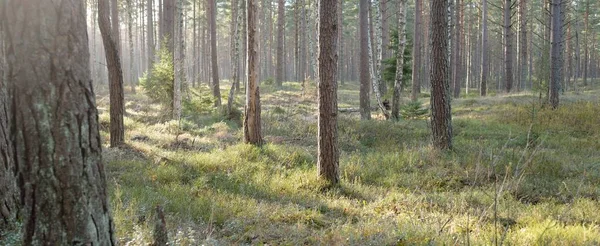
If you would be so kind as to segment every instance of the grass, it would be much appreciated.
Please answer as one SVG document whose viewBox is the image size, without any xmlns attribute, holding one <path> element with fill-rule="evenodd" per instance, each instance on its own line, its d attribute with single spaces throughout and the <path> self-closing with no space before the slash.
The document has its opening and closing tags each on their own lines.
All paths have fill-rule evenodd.
<svg viewBox="0 0 600 246">
<path fill-rule="evenodd" d="M 376 120 L 360 121 L 357 114 L 340 114 L 339 129 L 341 186 L 323 192 L 323 183 L 316 178 L 316 147 L 317 119 L 314 89 L 302 96 L 298 83 L 285 83 L 281 91 L 266 85 L 262 89 L 264 147 L 258 148 L 241 143 L 242 133 L 238 121 L 225 121 L 216 113 L 185 114 L 183 122 L 168 121 L 161 108 L 140 94 L 127 94 L 127 148 L 105 149 L 112 208 L 120 244 L 145 245 L 152 241 L 153 209 L 158 204 L 165 208 L 170 239 L 175 245 L 198 245 L 259 244 L 282 245 L 314 244 L 329 245 L 428 245 L 465 244 L 482 245 L 497 244 L 520 245 L 600 245 L 600 186 L 600 127 L 600 102 L 595 91 L 564 95 L 560 109 L 555 111 L 540 107 L 535 95 L 519 94 L 479 98 L 469 97 L 453 101 L 454 151 L 441 153 L 429 147 L 430 135 L 427 120 L 404 120 L 397 122 Z M 358 107 L 358 86 L 349 84 L 340 88 L 340 107 Z M 103 139 L 107 145 L 108 101 L 98 97 Z M 238 95 L 237 102 L 243 102 L 243 95 Z"/>
</svg>

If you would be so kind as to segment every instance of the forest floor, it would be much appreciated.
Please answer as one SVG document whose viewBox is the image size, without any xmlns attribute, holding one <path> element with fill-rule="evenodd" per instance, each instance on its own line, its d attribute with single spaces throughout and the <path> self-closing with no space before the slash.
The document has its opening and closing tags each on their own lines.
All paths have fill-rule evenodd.
<svg viewBox="0 0 600 246">
<path fill-rule="evenodd" d="M 285 83 L 281 91 L 265 85 L 261 89 L 263 134 L 267 144 L 261 148 L 242 144 L 241 119 L 225 120 L 219 111 L 211 109 L 207 87 L 185 94 L 192 102 L 186 103 L 182 122 L 168 121 L 169 113 L 142 94 L 126 94 L 126 147 L 118 149 L 105 148 L 104 155 L 118 239 L 122 245 L 145 245 L 152 241 L 155 205 L 164 207 L 170 239 L 174 245 L 227 245 L 232 244 L 307 245 L 464 245 L 599 245 L 600 238 L 600 90 L 591 90 L 561 95 L 561 107 L 554 111 L 540 106 L 538 97 L 530 92 L 480 98 L 470 95 L 453 101 L 454 151 L 440 152 L 430 148 L 430 132 L 426 118 L 385 122 L 373 112 L 374 120 L 360 122 L 358 114 L 342 113 L 339 117 L 339 134 L 341 186 L 325 191 L 316 175 L 317 127 L 316 96 L 314 87 L 303 95 L 297 83 Z M 340 107 L 358 107 L 358 86 L 346 85 L 339 88 Z M 102 137 L 108 146 L 108 96 L 98 95 Z M 238 93 L 237 106 L 242 109 L 243 93 Z M 222 95 L 227 95 L 229 85 L 223 84 Z M 429 99 L 424 96 L 421 100 L 427 108 Z"/>
</svg>

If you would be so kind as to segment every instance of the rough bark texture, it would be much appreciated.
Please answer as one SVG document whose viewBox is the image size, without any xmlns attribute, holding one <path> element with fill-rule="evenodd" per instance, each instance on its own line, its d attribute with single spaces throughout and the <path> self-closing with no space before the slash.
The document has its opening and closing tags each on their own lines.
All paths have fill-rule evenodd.
<svg viewBox="0 0 600 246">
<path fill-rule="evenodd" d="M 248 143 L 260 146 L 263 142 L 261 134 L 261 116 L 260 98 L 258 82 L 258 71 L 259 67 L 258 54 L 258 42 L 256 33 L 258 17 L 257 14 L 257 0 L 247 0 L 247 33 L 248 47 L 247 52 L 248 66 L 247 79 L 248 83 L 246 87 L 246 101 L 243 128 L 244 126 L 244 138 L 246 143 Z"/>
<path fill-rule="evenodd" d="M 452 44 L 453 48 L 452 55 L 453 62 L 452 63 L 452 79 L 453 97 L 457 99 L 460 95 L 460 90 L 462 82 L 462 73 L 461 69 L 462 63 L 462 49 L 461 45 L 462 29 L 461 17 L 460 19 L 462 9 L 460 0 L 456 0 L 455 10 L 454 25 L 454 32 Z"/>
<path fill-rule="evenodd" d="M 213 96 L 215 100 L 215 106 L 217 107 L 221 106 L 221 100 L 219 80 L 219 73 L 217 55 L 217 45 L 216 22 L 216 4 L 215 0 L 209 0 L 209 21 L 210 31 L 211 53 L 212 75 L 212 86 Z"/>
<path fill-rule="evenodd" d="M 0 232 L 12 227 L 18 215 L 20 191 L 17 186 L 17 174 L 14 159 L 13 148 L 11 138 L 11 131 L 9 123 L 11 122 L 11 102 L 8 96 L 7 81 L 4 80 L 5 76 L 6 64 L 4 60 L 4 35 L 2 32 L 3 27 L 0 24 Z M 0 10 L 3 7 L 0 3 Z"/>
<path fill-rule="evenodd" d="M 133 26 L 133 14 L 134 8 L 133 10 L 132 0 L 126 0 L 127 8 L 127 24 L 128 28 L 129 60 L 129 82 L 132 93 L 136 94 L 136 90 L 135 86 L 136 82 L 135 80 L 136 78 L 136 74 L 134 72 L 135 67 L 134 62 L 134 49 Z"/>
<path fill-rule="evenodd" d="M 562 80 L 563 60 L 563 42 L 562 35 L 563 31 L 562 8 L 562 4 L 561 0 L 552 0 L 551 7 L 552 20 L 551 55 L 551 77 L 549 87 L 550 92 L 549 95 L 550 106 L 554 109 L 558 108 L 559 104 L 559 94 L 560 84 Z"/>
<path fill-rule="evenodd" d="M 110 143 L 111 147 L 118 147 L 124 143 L 124 129 L 123 116 L 125 111 L 124 106 L 123 78 L 121 62 L 117 45 L 117 41 L 112 35 L 109 19 L 108 4 L 108 0 L 98 0 L 98 13 L 99 25 L 102 36 L 104 46 L 107 65 L 109 76 L 110 112 Z"/>
<path fill-rule="evenodd" d="M 337 39 L 338 37 L 337 0 L 321 2 L 319 8 L 319 70 L 318 99 L 319 97 L 318 148 L 318 175 L 331 184 L 337 184 L 339 181 L 339 153 L 337 139 L 337 71 Z"/>
<path fill-rule="evenodd" d="M 407 0 L 399 0 L 398 9 L 398 21 L 399 45 L 398 50 L 396 56 L 396 73 L 394 87 L 392 102 L 392 108 L 391 117 L 396 120 L 400 119 L 400 95 L 402 90 L 404 59 L 404 53 L 406 45 L 406 35 L 405 31 L 406 21 L 406 4 Z"/>
<path fill-rule="evenodd" d="M 343 8 L 344 0 L 338 0 L 338 55 L 338 78 L 340 82 L 341 85 L 344 85 L 344 76 L 348 76 L 344 73 L 344 36 L 343 29 L 344 23 Z"/>
<path fill-rule="evenodd" d="M 422 0 L 415 0 L 415 17 L 414 32 L 413 53 L 412 76 L 412 83 L 411 100 L 416 101 L 420 93 L 421 82 L 420 78 L 422 66 L 422 60 L 421 56 L 422 46 L 422 36 L 421 32 L 422 24 Z"/>
<path fill-rule="evenodd" d="M 233 105 L 235 97 L 234 93 L 236 89 L 236 85 L 239 85 L 239 71 L 238 67 L 239 61 L 239 34 L 241 22 L 241 15 L 238 10 L 238 5 L 237 0 L 233 0 L 232 3 L 234 9 L 232 18 L 235 20 L 233 24 L 232 37 L 232 47 L 233 75 L 231 87 L 229 93 L 228 99 L 227 106 L 228 113 L 230 117 L 233 116 Z"/>
<path fill-rule="evenodd" d="M 276 54 L 277 56 L 276 61 L 277 65 L 276 70 L 276 86 L 281 86 L 283 81 L 284 73 L 284 54 L 283 50 L 284 46 L 284 38 L 283 33 L 284 35 L 285 21 L 285 0 L 279 0 L 278 3 L 277 32 L 277 50 Z"/>
<path fill-rule="evenodd" d="M 368 45 L 369 39 L 368 24 L 368 20 L 369 0 L 359 0 L 359 18 L 360 52 L 359 60 L 360 86 L 360 94 L 359 92 L 360 99 L 361 119 L 365 120 L 369 120 L 371 117 L 370 109 L 369 86 L 369 63 L 368 59 L 369 55 L 369 50 Z"/>
<path fill-rule="evenodd" d="M 452 146 L 452 135 L 451 112 L 451 108 L 449 90 L 448 58 L 447 54 L 448 46 L 448 0 L 438 0 L 432 1 L 431 12 L 431 75 L 430 73 L 432 90 L 431 95 L 431 122 L 433 142 L 434 147 L 441 149 L 450 149 Z"/>
<path fill-rule="evenodd" d="M 23 245 L 116 245 L 112 220 L 110 215 L 104 167 L 101 160 L 101 143 L 95 99 L 90 76 L 88 43 L 85 14 L 85 1 L 74 0 L 34 1 L 4 0 L 0 9 L 4 10 L 2 21 L 6 31 L 7 55 L 10 68 L 7 83 L 12 95 L 11 120 L 11 134 L 13 138 L 15 158 L 20 174 L 19 186 L 23 203 Z M 105 26 L 109 26 L 108 17 L 108 0 L 99 1 Z"/>
<path fill-rule="evenodd" d="M 488 13 L 487 0 L 482 0 L 482 44 L 481 57 L 482 55 L 481 61 L 480 84 L 480 96 L 487 96 L 487 78 L 489 71 L 489 56 L 488 51 L 489 53 L 488 42 L 488 28 L 487 23 Z"/>
</svg>

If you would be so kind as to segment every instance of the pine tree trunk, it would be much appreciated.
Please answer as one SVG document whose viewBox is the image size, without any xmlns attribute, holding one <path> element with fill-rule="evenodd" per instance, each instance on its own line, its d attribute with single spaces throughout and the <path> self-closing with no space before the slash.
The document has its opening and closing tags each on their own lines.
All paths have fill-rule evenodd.
<svg viewBox="0 0 600 246">
<path fill-rule="evenodd" d="M 101 138 L 99 132 L 98 114 L 90 76 L 88 39 L 86 27 L 86 6 L 84 1 L 76 0 L 31 2 L 19 0 L 3 0 L 1 9 L 19 10 L 4 12 L 2 22 L 6 31 L 7 54 L 10 71 L 8 85 L 14 107 L 10 121 L 15 163 L 19 163 L 21 199 L 23 206 L 22 227 L 22 245 L 116 245 L 114 227 L 110 213 L 104 168 L 101 158 Z M 108 0 L 102 0 L 98 2 L 103 34 L 110 34 L 109 10 Z M 108 39 L 113 60 L 119 61 L 114 40 Z M 70 35 L 62 34 L 67 29 Z"/>
<path fill-rule="evenodd" d="M 487 0 L 482 0 L 482 24 L 481 28 L 482 30 L 481 61 L 480 85 L 480 96 L 487 96 L 487 79 L 489 72 L 489 58 L 488 51 L 489 53 L 488 42 L 488 28 L 487 21 L 488 15 Z"/>
<path fill-rule="evenodd" d="M 8 83 L 5 79 L 6 70 L 7 66 L 5 61 L 4 46 L 5 35 L 3 32 L 4 27 L 0 23 L 0 231 L 6 231 L 14 226 L 19 213 L 18 210 L 21 204 L 19 204 L 20 196 L 20 191 L 17 186 L 17 172 L 15 164 L 12 142 L 10 138 L 11 129 L 9 124 L 12 122 L 11 115 L 11 102 L 8 95 L 8 91 L 7 87 Z M 1 3 L 0 9 L 4 7 Z M 4 23 L 6 20 L 2 20 Z"/>
<path fill-rule="evenodd" d="M 369 81 L 369 50 L 368 46 L 369 40 L 368 19 L 369 1 L 367 0 L 359 0 L 359 25 L 360 47 L 360 52 L 359 61 L 360 91 L 359 95 L 360 99 L 360 111 L 362 120 L 367 120 L 371 119 L 370 107 L 370 103 L 369 92 L 370 92 Z"/>
<path fill-rule="evenodd" d="M 133 6 L 131 2 L 133 0 L 126 0 L 128 16 L 127 24 L 128 26 L 129 50 L 129 70 L 130 74 L 129 78 L 129 82 L 131 89 L 132 93 L 134 94 L 136 93 L 135 86 L 136 82 L 135 81 L 135 77 L 136 77 L 134 72 L 135 70 L 134 57 L 134 48 L 133 25 Z"/>
<path fill-rule="evenodd" d="M 111 0 L 110 7 L 111 14 L 110 15 L 111 24 L 112 36 L 114 38 L 116 47 L 118 51 L 121 60 L 122 60 L 122 56 L 121 41 L 120 36 L 119 19 L 118 4 L 118 0 Z"/>
<path fill-rule="evenodd" d="M 549 100 L 552 108 L 554 109 L 558 108 L 559 104 L 559 92 L 560 84 L 562 80 L 563 60 L 563 49 L 562 28 L 563 24 L 562 17 L 562 0 L 552 0 L 551 7 L 552 22 L 551 55 L 551 77 L 549 86 L 550 94 Z"/>
<path fill-rule="evenodd" d="M 148 56 L 147 54 L 148 64 L 148 75 L 150 75 L 152 70 L 155 58 L 155 50 L 154 33 L 153 10 L 153 0 L 147 0 L 147 24 L 146 22 L 148 32 L 147 35 L 147 48 Z"/>
<path fill-rule="evenodd" d="M 584 16 L 584 27 L 585 31 L 583 44 L 584 46 L 584 50 L 583 71 L 583 85 L 584 87 L 588 85 L 587 80 L 588 80 L 589 62 L 590 64 L 589 53 L 589 34 L 590 30 L 589 25 L 589 0 L 585 2 L 587 3 L 586 4 Z"/>
<path fill-rule="evenodd" d="M 277 32 L 277 50 L 276 55 L 277 53 L 276 64 L 277 68 L 276 69 L 276 78 L 275 83 L 277 87 L 281 87 L 284 77 L 284 41 L 285 15 L 285 0 L 279 0 L 278 3 Z"/>
<path fill-rule="evenodd" d="M 173 119 L 178 121 L 181 117 L 181 87 L 185 80 L 185 63 L 184 65 L 185 57 L 184 58 L 185 50 L 185 43 L 183 31 L 184 31 L 183 8 L 183 0 L 177 0 L 175 31 L 174 44 L 176 44 L 175 49 L 174 63 L 174 67 L 175 75 L 174 73 L 173 100 Z"/>
<path fill-rule="evenodd" d="M 343 8 L 344 0 L 338 0 L 338 14 L 337 12 L 338 18 L 338 78 L 340 82 L 340 85 L 344 86 L 344 80 L 346 75 L 344 69 L 344 35 L 343 31 L 344 23 Z"/>
<path fill-rule="evenodd" d="M 124 143 L 124 122 L 123 117 L 125 109 L 124 104 L 123 79 L 122 67 L 117 44 L 119 42 L 111 35 L 115 34 L 111 30 L 109 19 L 108 4 L 108 0 L 98 0 L 98 11 L 99 25 L 103 40 L 109 77 L 110 111 L 110 147 L 118 147 Z"/>
<path fill-rule="evenodd" d="M 337 10 L 338 5 L 337 0 L 323 1 L 319 5 L 319 72 L 318 70 L 319 78 L 318 90 L 319 106 L 318 153 L 318 164 L 317 162 L 318 175 L 332 185 L 339 183 L 339 156 L 337 126 L 337 56 L 338 21 Z"/>
<path fill-rule="evenodd" d="M 416 101 L 420 93 L 421 81 L 422 57 L 421 53 L 422 51 L 422 36 L 421 32 L 422 24 L 422 8 L 423 0 L 415 0 L 415 14 L 414 35 L 413 50 L 412 79 L 412 83 L 411 100 Z"/>
<path fill-rule="evenodd" d="M 209 3 L 209 22 L 210 30 L 211 54 L 212 76 L 212 86 L 213 96 L 215 100 L 215 107 L 221 107 L 221 100 L 219 80 L 219 73 L 217 55 L 217 46 L 216 23 L 216 15 L 217 13 L 215 0 L 209 0 L 208 5 Z"/>
<path fill-rule="evenodd" d="M 432 88 L 431 97 L 431 121 L 433 144 L 436 149 L 452 149 L 452 133 L 450 95 L 449 96 L 448 58 L 447 54 L 448 48 L 448 0 L 437 0 L 431 2 L 431 62 L 431 84 Z"/>
<path fill-rule="evenodd" d="M 239 36 L 241 17 L 238 10 L 238 6 L 237 0 L 232 0 L 233 11 L 232 12 L 233 27 L 232 34 L 232 47 L 233 75 L 232 82 L 228 97 L 227 108 L 229 116 L 232 117 L 233 115 L 233 105 L 235 97 L 234 93 L 237 84 L 239 84 L 239 71 L 238 67 L 239 61 Z"/>
<path fill-rule="evenodd" d="M 400 0 L 398 6 L 398 23 L 399 45 L 398 50 L 396 56 L 396 73 L 394 86 L 394 90 L 392 102 L 392 111 L 391 115 L 392 119 L 396 120 L 400 120 L 400 96 L 402 89 L 402 85 L 404 73 L 403 74 L 404 60 L 404 54 L 406 43 L 406 34 L 405 30 L 406 24 L 406 4 L 407 0 Z"/>
<path fill-rule="evenodd" d="M 245 143 L 247 143 L 259 146 L 263 144 L 261 133 L 261 117 L 260 97 L 258 81 L 258 71 L 259 67 L 258 54 L 258 42 L 256 33 L 257 29 L 257 0 L 247 0 L 247 29 L 248 51 L 247 49 L 248 65 L 246 95 L 246 101 L 243 127 Z"/>
<path fill-rule="evenodd" d="M 503 26 L 504 36 L 504 67 L 505 71 L 504 72 L 505 88 L 507 93 L 511 92 L 513 84 L 513 71 L 512 67 L 513 63 L 512 35 L 513 37 L 512 28 L 512 0 L 504 0 L 504 22 Z"/>
<path fill-rule="evenodd" d="M 461 70 L 462 61 L 461 42 L 461 38 L 462 34 L 461 30 L 462 28 L 462 24 L 460 20 L 461 12 L 461 4 L 460 0 L 456 0 L 455 10 L 454 25 L 454 40 L 452 41 L 453 49 L 452 55 L 453 57 L 452 67 L 453 73 L 452 71 L 453 78 L 452 76 L 453 86 L 453 97 L 457 99 L 460 95 L 461 82 L 461 75 L 462 77 Z"/>
<path fill-rule="evenodd" d="M 524 85 L 527 78 L 527 35 L 527 19 L 526 15 L 527 11 L 527 0 L 519 0 L 519 26 L 520 30 L 519 39 L 519 53 L 518 72 L 519 78 L 517 90 L 524 89 Z"/>
</svg>

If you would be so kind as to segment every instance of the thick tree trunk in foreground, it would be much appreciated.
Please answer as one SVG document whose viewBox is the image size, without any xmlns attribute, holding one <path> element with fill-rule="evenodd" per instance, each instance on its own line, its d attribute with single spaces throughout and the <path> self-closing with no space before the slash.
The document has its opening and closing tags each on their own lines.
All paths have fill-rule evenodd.
<svg viewBox="0 0 600 246">
<path fill-rule="evenodd" d="M 8 96 L 7 83 L 4 79 L 6 65 L 4 59 L 4 35 L 2 32 L 3 27 L 0 23 L 0 231 L 10 228 L 17 219 L 18 214 L 20 195 L 20 190 L 17 188 L 16 173 L 17 175 L 10 133 L 11 111 L 11 102 Z M 4 7 L 0 3 L 0 10 Z"/>
<path fill-rule="evenodd" d="M 247 79 L 248 83 L 246 87 L 246 99 L 244 123 L 243 126 L 245 143 L 261 146 L 263 142 L 261 134 L 261 115 L 260 98 L 258 80 L 259 63 L 258 58 L 258 42 L 256 33 L 257 29 L 258 14 L 257 11 L 257 0 L 247 0 L 247 35 L 248 45 L 247 54 L 248 64 Z"/>
<path fill-rule="evenodd" d="M 11 134 L 13 138 L 15 158 L 22 178 L 20 185 L 23 200 L 23 245 L 116 245 L 114 230 L 109 208 L 104 167 L 101 160 L 101 141 L 95 99 L 90 76 L 88 43 L 86 27 L 85 1 L 76 0 L 31 1 L 15 0 L 4 0 L 0 9 L 12 11 L 4 11 L 2 21 L 6 30 L 7 55 L 11 73 L 7 77 L 12 96 Z M 110 32 L 108 0 L 101 0 L 99 4 L 105 33 Z M 112 49 L 117 53 L 112 40 Z"/>
<path fill-rule="evenodd" d="M 319 69 L 318 73 L 320 77 L 318 86 L 319 110 L 318 147 L 318 175 L 333 185 L 339 183 L 339 153 L 337 139 L 337 62 L 337 39 L 338 37 L 337 0 L 332 0 L 319 3 Z"/>
<path fill-rule="evenodd" d="M 217 15 L 216 6 L 216 0 L 209 0 L 208 5 L 209 3 L 209 22 L 210 30 L 211 54 L 212 76 L 212 82 L 213 94 L 215 101 L 215 106 L 217 107 L 221 106 L 221 100 L 219 80 L 219 73 L 217 55 L 217 47 L 216 43 L 217 39 L 216 30 L 216 13 Z"/>
<path fill-rule="evenodd" d="M 441 149 L 450 149 L 452 146 L 452 135 L 451 112 L 450 97 L 449 93 L 448 60 L 447 52 L 448 48 L 448 0 L 437 0 L 432 2 L 431 11 L 431 75 L 430 73 L 432 90 L 431 95 L 431 122 L 433 142 L 434 147 Z"/>
<path fill-rule="evenodd" d="M 122 68 L 117 43 L 119 42 L 112 35 L 109 19 L 108 0 L 98 0 L 98 11 L 99 25 L 102 36 L 104 46 L 107 65 L 109 76 L 110 112 L 110 147 L 118 147 L 124 143 L 124 124 L 123 117 L 125 109 L 124 104 L 123 79 Z"/>
<path fill-rule="evenodd" d="M 405 31 L 406 21 L 406 4 L 407 0 L 399 0 L 398 11 L 398 35 L 399 45 L 398 50 L 396 56 L 396 74 L 392 102 L 392 110 L 391 115 L 392 119 L 396 120 L 400 119 L 400 94 L 402 90 L 404 59 L 404 54 L 406 43 L 406 35 Z M 414 85 L 413 88 L 414 91 Z"/>
<path fill-rule="evenodd" d="M 360 94 L 359 92 L 360 99 L 361 119 L 366 120 L 371 119 L 370 106 L 370 98 L 369 91 L 370 93 L 369 82 L 369 60 L 368 62 L 369 52 L 368 45 L 369 39 L 368 24 L 368 20 L 369 0 L 359 0 L 359 20 L 360 50 L 359 63 L 360 85 Z"/>
</svg>

